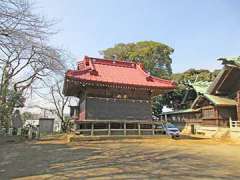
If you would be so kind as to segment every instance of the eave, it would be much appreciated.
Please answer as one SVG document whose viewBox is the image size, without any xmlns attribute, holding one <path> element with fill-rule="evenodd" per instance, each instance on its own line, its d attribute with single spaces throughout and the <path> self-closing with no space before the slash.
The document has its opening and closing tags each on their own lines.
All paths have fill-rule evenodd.
<svg viewBox="0 0 240 180">
<path fill-rule="evenodd" d="M 99 87 L 99 88 L 103 87 L 116 88 L 131 89 L 148 90 L 152 92 L 152 96 L 156 96 L 162 93 L 165 93 L 172 90 L 176 88 L 175 84 L 171 87 L 163 87 L 149 86 L 133 85 L 133 84 L 131 85 L 123 83 L 116 83 L 106 82 L 96 81 L 80 80 L 73 77 L 65 77 L 63 93 L 64 95 L 68 96 L 72 93 L 69 93 L 70 89 L 71 91 L 74 86 L 74 88 L 79 88 L 80 90 L 80 91 L 86 88 L 87 87 Z M 72 87 L 70 87 L 71 85 Z"/>
</svg>

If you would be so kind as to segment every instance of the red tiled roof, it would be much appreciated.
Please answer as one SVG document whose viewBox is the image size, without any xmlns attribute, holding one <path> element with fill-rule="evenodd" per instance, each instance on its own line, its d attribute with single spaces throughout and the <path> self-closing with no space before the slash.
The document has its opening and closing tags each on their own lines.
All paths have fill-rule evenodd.
<svg viewBox="0 0 240 180">
<path fill-rule="evenodd" d="M 141 87 L 163 89 L 174 89 L 176 84 L 171 81 L 162 79 L 150 75 L 144 71 L 142 64 L 138 63 L 122 61 L 114 60 L 109 60 L 89 57 L 85 56 L 83 61 L 79 62 L 77 70 L 68 70 L 66 74 L 66 78 L 71 78 L 79 81 L 86 82 L 92 82 L 106 84 L 111 84 Z"/>
</svg>

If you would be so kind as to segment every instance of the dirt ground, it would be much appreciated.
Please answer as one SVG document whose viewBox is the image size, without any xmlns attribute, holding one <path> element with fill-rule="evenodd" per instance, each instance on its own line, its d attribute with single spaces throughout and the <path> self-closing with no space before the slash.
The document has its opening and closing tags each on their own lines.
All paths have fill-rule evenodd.
<svg viewBox="0 0 240 180">
<path fill-rule="evenodd" d="M 36 180 L 47 179 L 104 179 L 154 179 L 169 180 L 176 179 L 180 180 L 197 179 L 201 180 L 210 179 L 233 179 L 240 180 L 240 145 L 229 142 L 218 141 L 214 140 L 186 139 L 174 140 L 166 138 L 152 139 L 142 139 L 136 140 L 132 139 L 118 140 L 93 141 L 69 143 L 66 142 L 66 138 L 53 137 L 37 142 L 27 142 L 17 143 L 11 142 L 0 145 L 0 179 L 15 179 L 28 180 L 32 179 Z"/>
</svg>

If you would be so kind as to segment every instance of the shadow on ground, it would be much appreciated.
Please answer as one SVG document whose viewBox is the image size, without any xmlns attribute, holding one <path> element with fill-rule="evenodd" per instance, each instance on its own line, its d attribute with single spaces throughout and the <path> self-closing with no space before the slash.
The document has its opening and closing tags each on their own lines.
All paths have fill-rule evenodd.
<svg viewBox="0 0 240 180">
<path fill-rule="evenodd" d="M 200 137 L 185 135 L 181 135 L 181 137 L 176 140 L 204 140 L 209 139 L 211 138 Z"/>
<path fill-rule="evenodd" d="M 159 179 L 161 176 L 161 179 L 240 179 L 239 166 L 232 164 L 230 160 L 225 160 L 218 156 L 212 155 L 207 153 L 201 152 L 201 146 L 193 150 L 189 147 L 185 147 L 175 143 L 171 140 L 165 140 L 171 142 L 158 142 L 156 146 L 148 146 L 147 142 L 139 141 L 117 141 L 73 143 L 69 144 L 63 143 L 55 143 L 51 141 L 47 143 L 43 142 L 34 144 L 30 143 L 10 144 L 0 148 L 0 179 L 9 179 L 13 178 L 24 179 L 110 179 Z"/>
</svg>

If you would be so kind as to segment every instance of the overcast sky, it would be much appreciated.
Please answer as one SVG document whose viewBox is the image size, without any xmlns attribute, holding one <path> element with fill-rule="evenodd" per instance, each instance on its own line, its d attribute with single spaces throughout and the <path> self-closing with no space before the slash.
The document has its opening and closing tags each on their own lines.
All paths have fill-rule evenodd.
<svg viewBox="0 0 240 180">
<path fill-rule="evenodd" d="M 82 58 L 84 55 L 100 57 L 98 51 L 112 46 L 117 43 L 124 42 L 124 43 L 147 40 L 159 41 L 173 47 L 175 51 L 172 56 L 173 62 L 173 72 L 180 72 L 192 68 L 206 68 L 211 70 L 222 67 L 216 59 L 222 56 L 231 56 L 240 55 L 240 1 L 236 0 L 172 0 L 37 0 L 37 9 L 39 13 L 50 19 L 53 18 L 60 20 L 56 28 L 61 31 L 51 39 L 51 44 L 64 48 L 71 52 L 77 58 Z"/>
</svg>

